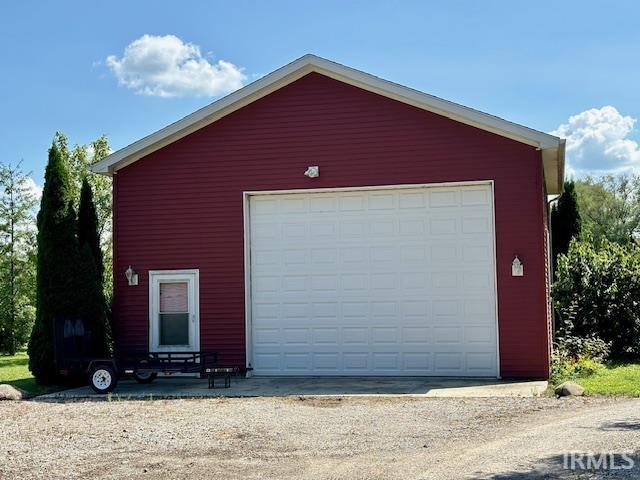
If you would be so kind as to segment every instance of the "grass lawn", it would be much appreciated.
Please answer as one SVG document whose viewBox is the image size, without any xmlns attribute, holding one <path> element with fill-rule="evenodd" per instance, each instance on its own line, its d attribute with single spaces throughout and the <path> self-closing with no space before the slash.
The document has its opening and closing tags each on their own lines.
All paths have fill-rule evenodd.
<svg viewBox="0 0 640 480">
<path fill-rule="evenodd" d="M 640 396 L 640 363 L 619 363 L 607 365 L 605 369 L 591 375 L 577 378 L 575 381 L 585 388 L 587 394 L 594 395 L 617 395 Z"/>
<path fill-rule="evenodd" d="M 28 357 L 26 352 L 20 352 L 13 356 L 0 356 L 0 384 L 9 384 L 26 391 L 35 395 L 39 395 L 63 389 L 63 387 L 51 386 L 43 386 L 36 384 L 35 380 L 28 368 Z"/>
</svg>

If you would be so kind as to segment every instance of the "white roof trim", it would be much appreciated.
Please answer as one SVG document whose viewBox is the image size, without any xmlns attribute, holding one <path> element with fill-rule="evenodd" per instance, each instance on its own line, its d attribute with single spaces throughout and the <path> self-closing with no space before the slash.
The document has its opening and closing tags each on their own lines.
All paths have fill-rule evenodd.
<svg viewBox="0 0 640 480">
<path fill-rule="evenodd" d="M 144 156 L 197 130 L 298 79 L 311 72 L 316 72 L 355 86 L 452 119 L 541 149 L 544 153 L 545 175 L 548 193 L 559 193 L 562 189 L 564 162 L 564 140 L 546 133 L 513 123 L 504 119 L 421 92 L 336 63 L 314 55 L 308 54 L 252 83 L 165 127 L 113 153 L 90 167 L 93 172 L 110 175 Z"/>
</svg>

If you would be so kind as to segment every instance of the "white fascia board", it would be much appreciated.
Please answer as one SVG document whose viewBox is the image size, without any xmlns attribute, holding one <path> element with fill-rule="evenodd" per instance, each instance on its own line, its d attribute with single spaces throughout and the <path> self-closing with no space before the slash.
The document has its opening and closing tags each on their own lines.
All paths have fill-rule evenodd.
<svg viewBox="0 0 640 480">
<path fill-rule="evenodd" d="M 526 143 L 542 149 L 553 147 L 557 148 L 560 138 L 503 119 L 417 90 L 336 63 L 319 57 L 315 57 L 315 71 L 344 82 L 394 99 L 463 123 Z"/>
<path fill-rule="evenodd" d="M 166 127 L 113 153 L 91 166 L 90 170 L 96 173 L 111 175 L 121 168 L 134 162 L 140 158 L 187 135 L 312 72 L 316 72 L 355 86 L 452 119 L 544 150 L 558 150 L 562 139 L 539 131 L 513 123 L 495 116 L 430 95 L 418 91 L 345 66 L 314 55 L 308 54 L 252 83 L 226 96 Z M 556 157 L 556 161 L 563 164 L 563 158 Z"/>
<path fill-rule="evenodd" d="M 96 173 L 113 174 L 117 169 L 129 164 L 143 156 L 188 134 L 254 101 L 311 72 L 311 67 L 305 72 L 305 56 L 257 80 L 157 131 L 111 154 L 100 161 L 90 166 L 90 170 Z M 281 84 L 281 81 L 292 75 L 290 80 Z"/>
</svg>

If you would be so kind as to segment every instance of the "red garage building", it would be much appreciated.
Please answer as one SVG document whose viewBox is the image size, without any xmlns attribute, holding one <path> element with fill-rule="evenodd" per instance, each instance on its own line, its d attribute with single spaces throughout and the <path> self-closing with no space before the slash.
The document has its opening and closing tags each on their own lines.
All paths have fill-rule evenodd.
<svg viewBox="0 0 640 480">
<path fill-rule="evenodd" d="M 91 167 L 94 172 L 113 176 L 114 276 L 114 330 L 120 351 L 218 350 L 225 363 L 252 368 L 255 375 L 329 375 L 548 376 L 551 335 L 546 194 L 560 193 L 563 184 L 564 140 L 381 79 L 309 54 L 110 156 Z"/>
</svg>

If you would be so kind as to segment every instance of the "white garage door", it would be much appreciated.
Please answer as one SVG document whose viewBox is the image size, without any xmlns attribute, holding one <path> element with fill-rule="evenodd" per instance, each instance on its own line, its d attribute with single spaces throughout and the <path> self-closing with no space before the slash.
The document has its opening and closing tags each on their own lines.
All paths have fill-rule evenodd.
<svg viewBox="0 0 640 480">
<path fill-rule="evenodd" d="M 253 195 L 249 197 L 250 232 L 251 332 L 249 359 L 256 375 L 396 375 L 497 376 L 497 365 L 492 188 L 488 183 L 470 186 L 449 186 L 308 193 Z"/>
</svg>

